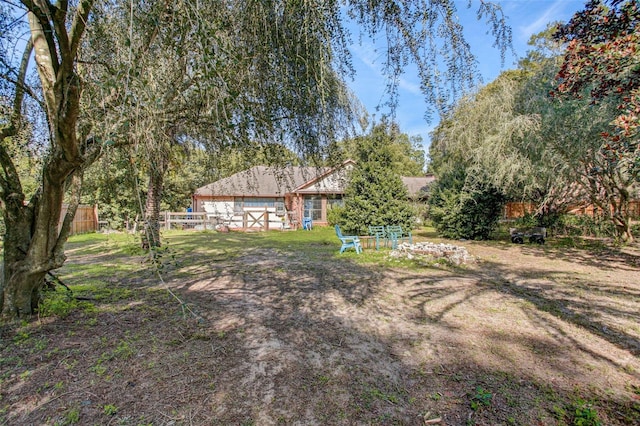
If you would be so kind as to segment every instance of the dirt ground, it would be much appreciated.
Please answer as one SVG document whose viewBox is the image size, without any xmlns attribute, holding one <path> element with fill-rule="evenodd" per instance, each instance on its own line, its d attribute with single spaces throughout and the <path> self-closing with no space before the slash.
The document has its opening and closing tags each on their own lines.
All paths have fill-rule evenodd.
<svg viewBox="0 0 640 426">
<path fill-rule="evenodd" d="M 277 425 L 597 425 L 640 425 L 640 249 L 637 245 L 621 249 L 459 241 L 478 261 L 460 268 L 437 264 L 408 267 L 386 263 L 365 264 L 353 254 L 337 255 L 337 248 L 320 241 L 304 250 L 295 247 L 239 244 L 234 252 L 173 248 L 188 260 L 164 266 L 162 282 L 137 255 L 115 255 L 71 245 L 68 261 L 60 275 L 75 283 L 81 266 L 104 262 L 133 265 L 133 269 L 103 277 L 111 288 L 63 317 L 52 316 L 2 327 L 0 337 L 0 424 L 15 425 Z M 237 239 L 233 234 L 215 238 Z M 87 273 L 86 282 L 96 278 Z"/>
</svg>

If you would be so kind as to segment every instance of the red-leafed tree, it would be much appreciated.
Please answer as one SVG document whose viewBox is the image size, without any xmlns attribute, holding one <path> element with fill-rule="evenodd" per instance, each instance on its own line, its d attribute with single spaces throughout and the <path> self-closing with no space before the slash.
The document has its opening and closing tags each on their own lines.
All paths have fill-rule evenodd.
<svg viewBox="0 0 640 426">
<path fill-rule="evenodd" d="M 629 202 L 637 188 L 640 174 L 640 150 L 639 146 L 640 124 L 640 34 L 637 27 L 640 22 L 640 11 L 636 0 L 592 0 L 565 25 L 559 28 L 555 36 L 568 44 L 563 64 L 557 76 L 557 90 L 553 93 L 561 99 L 569 97 L 582 98 L 591 103 L 612 102 L 617 105 L 618 115 L 600 135 L 602 139 L 599 149 L 583 161 L 586 172 L 584 184 L 588 186 L 592 201 L 612 220 L 616 228 L 617 237 L 622 241 L 631 242 L 633 238 L 630 225 Z"/>
</svg>

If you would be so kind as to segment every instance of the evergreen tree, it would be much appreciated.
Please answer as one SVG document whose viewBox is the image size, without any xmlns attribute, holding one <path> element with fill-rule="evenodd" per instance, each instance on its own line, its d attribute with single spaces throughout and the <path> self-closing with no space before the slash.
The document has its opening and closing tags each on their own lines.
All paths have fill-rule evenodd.
<svg viewBox="0 0 640 426">
<path fill-rule="evenodd" d="M 369 135 L 358 138 L 355 151 L 356 165 L 351 173 L 349 182 L 345 191 L 345 200 L 343 208 L 334 208 L 329 218 L 330 222 L 339 224 L 345 232 L 361 235 L 367 235 L 369 225 L 399 225 L 408 230 L 412 228 L 415 213 L 408 200 L 408 192 L 393 164 L 393 151 L 391 147 L 394 133 L 388 131 L 388 126 L 384 123 L 374 127 Z"/>
<path fill-rule="evenodd" d="M 397 123 L 388 121 L 385 117 L 380 123 L 372 125 L 372 128 L 384 133 L 388 134 L 387 144 L 393 165 L 394 170 L 402 176 L 419 176 L 423 175 L 426 168 L 426 159 L 425 152 L 422 145 L 423 141 L 420 136 L 411 136 L 401 132 Z M 357 157 L 357 153 L 358 145 L 361 143 L 362 137 L 356 137 L 333 142 L 327 147 L 327 163 L 330 165 L 336 165 L 341 163 L 348 159 L 353 159 Z"/>
</svg>

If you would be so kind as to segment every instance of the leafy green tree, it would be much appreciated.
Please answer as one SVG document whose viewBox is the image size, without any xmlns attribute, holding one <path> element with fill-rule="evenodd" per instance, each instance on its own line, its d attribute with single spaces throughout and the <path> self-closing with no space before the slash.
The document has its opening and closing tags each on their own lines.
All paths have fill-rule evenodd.
<svg viewBox="0 0 640 426">
<path fill-rule="evenodd" d="M 555 75 L 562 60 L 564 48 L 553 36 L 561 23 L 550 23 L 545 30 L 532 36 L 529 45 L 534 48 L 519 63 L 519 71 L 524 76 L 518 86 L 514 104 L 515 114 L 536 118 L 536 125 L 525 129 L 521 136 L 513 140 L 514 148 L 530 161 L 530 185 L 521 193 L 510 194 L 512 199 L 532 202 L 538 207 L 535 216 L 538 226 L 552 226 L 568 208 L 582 197 L 582 191 L 576 188 L 576 171 L 575 162 L 569 161 L 566 153 L 579 151 L 587 134 L 581 135 L 567 131 L 567 129 L 591 129 L 594 123 L 600 122 L 600 117 L 576 113 L 573 117 L 570 107 L 563 113 L 554 110 L 554 105 L 548 95 L 553 88 Z M 585 118 L 584 122 L 578 121 L 578 117 Z"/>
<path fill-rule="evenodd" d="M 267 144 L 271 140 L 294 140 L 302 151 L 315 152 L 328 136 L 337 133 L 348 118 L 350 106 L 345 102 L 345 88 L 341 78 L 332 68 L 325 36 L 318 29 L 325 24 L 321 19 L 322 10 L 310 10 L 307 3 L 285 2 L 283 9 L 279 11 L 262 2 L 253 2 L 247 7 L 234 3 L 228 7 L 197 8 L 197 3 L 173 4 L 139 2 L 132 10 L 129 1 L 111 3 L 97 12 L 94 25 L 88 36 L 88 55 L 95 55 L 107 49 L 113 59 L 109 67 L 94 66 L 96 72 L 108 80 L 114 67 L 128 70 L 127 85 L 121 105 L 129 112 L 128 139 L 143 160 L 137 165 L 146 175 L 145 189 L 143 246 L 160 246 L 159 217 L 166 189 L 165 180 L 173 168 L 181 169 L 185 141 L 194 140 L 211 147 L 220 144 L 233 144 L 250 149 L 254 142 Z M 306 16 L 303 26 L 293 18 Z M 111 41 L 105 46 L 105 36 Z M 128 14 L 128 20 L 120 19 Z"/>
<path fill-rule="evenodd" d="M 136 189 L 136 180 L 143 178 L 139 174 L 136 176 L 129 157 L 126 150 L 114 149 L 109 151 L 88 169 L 83 185 L 83 191 L 82 202 L 91 205 L 97 205 L 100 219 L 108 222 L 109 226 L 114 229 L 124 229 L 126 223 L 134 220 L 140 213 L 140 195 Z"/>
<path fill-rule="evenodd" d="M 424 174 L 426 169 L 425 158 L 425 152 L 422 145 L 422 138 L 418 136 L 411 137 L 405 133 L 401 132 L 398 125 L 385 118 L 379 123 L 372 125 L 372 133 L 377 132 L 385 132 L 387 135 L 388 147 L 391 158 L 393 168 L 402 176 L 419 176 Z M 327 149 L 327 156 L 329 164 L 339 164 L 348 159 L 352 159 L 356 158 L 359 146 L 363 138 L 368 136 L 363 136 L 346 139 L 341 141 L 332 142 Z"/>
<path fill-rule="evenodd" d="M 172 144 L 189 137 L 209 145 L 255 140 L 285 144 L 296 152 L 314 156 L 352 121 L 349 94 L 344 91 L 343 78 L 351 74 L 348 31 L 344 11 L 369 35 L 385 34 L 389 53 L 385 71 L 389 81 L 390 104 L 396 102 L 398 81 L 408 61 L 416 63 L 427 102 L 442 107 L 442 95 L 457 93 L 475 83 L 474 61 L 456 18 L 455 1 L 412 0 L 404 2 L 351 0 L 343 2 L 279 0 L 230 2 L 203 1 L 123 2 L 23 0 L 1 3 L 0 16 L 2 47 L 13 46 L 11 53 L 2 50 L 0 68 L 11 112 L 0 127 L 0 195 L 7 232 L 4 241 L 4 276 L 2 282 L 2 312 L 12 316 L 32 315 L 47 272 L 64 264 L 64 247 L 80 197 L 85 170 L 110 146 L 148 144 L 148 170 L 163 172 L 168 168 Z M 38 188 L 28 201 L 9 146 L 11 138 L 39 119 L 24 113 L 25 94 L 41 105 L 40 123 L 46 123 L 46 136 L 40 142 L 44 152 Z M 499 7 L 484 0 L 479 4 L 479 18 L 487 17 L 503 53 L 511 40 Z M 37 84 L 27 78 L 28 64 L 34 52 Z M 180 121 L 190 100 L 201 114 Z M 59 229 L 64 198 L 71 203 Z M 21 35 L 29 36 L 23 43 L 6 42 Z M 160 188 L 156 181 L 149 188 Z M 146 196 L 155 198 L 161 191 Z"/>
<path fill-rule="evenodd" d="M 486 175 L 481 172 L 474 174 L 476 170 L 468 153 L 463 147 L 448 144 L 444 139 L 446 134 L 445 128 L 452 125 L 446 120 L 434 132 L 430 153 L 432 160 L 430 165 L 437 178 L 429 194 L 429 216 L 438 232 L 446 238 L 459 239 L 489 239 L 501 216 L 501 212 L 506 200 L 504 192 L 494 186 Z"/>
<path fill-rule="evenodd" d="M 375 225 L 399 225 L 408 230 L 413 227 L 415 212 L 408 200 L 408 193 L 399 173 L 394 167 L 393 132 L 389 132 L 386 123 L 374 127 L 369 135 L 363 136 L 356 139 L 354 157 L 356 164 L 349 177 L 349 181 L 345 191 L 344 207 L 331 210 L 330 223 L 339 223 L 345 232 L 363 235 L 368 234 L 368 226 Z"/>
<path fill-rule="evenodd" d="M 527 75 L 518 70 L 502 73 L 497 79 L 480 90 L 474 95 L 461 99 L 445 120 L 441 122 L 432 135 L 430 150 L 430 170 L 436 175 L 436 182 L 429 199 L 431 217 L 437 230 L 443 235 L 451 238 L 488 239 L 501 216 L 502 206 L 508 197 L 532 193 L 539 185 L 538 174 L 528 154 L 519 150 L 515 141 L 522 137 L 528 129 L 536 129 L 539 123 L 535 115 L 519 114 L 516 109 L 518 89 Z"/>
<path fill-rule="evenodd" d="M 554 101 L 548 93 L 554 89 L 554 79 L 562 59 L 563 47 L 552 37 L 559 24 L 550 24 L 545 31 L 532 37 L 530 44 L 535 47 L 520 63 L 519 70 L 504 72 L 493 82 L 480 90 L 475 96 L 462 99 L 448 117 L 434 132 L 431 148 L 432 168 L 439 180 L 434 192 L 432 214 L 437 225 L 446 232 L 459 229 L 459 225 L 442 222 L 451 219 L 460 223 L 460 217 L 453 205 L 462 206 L 465 199 L 473 199 L 475 195 L 497 190 L 509 199 L 531 201 L 537 205 L 537 220 L 540 225 L 549 226 L 569 206 L 589 196 L 599 196 L 602 191 L 590 183 L 599 154 L 600 134 L 615 117 L 616 105 L 609 99 L 602 99 L 596 106 L 577 99 L 566 99 L 561 102 Z M 482 199 L 488 201 L 501 198 L 490 196 Z"/>
<path fill-rule="evenodd" d="M 442 185 L 436 187 L 430 199 L 430 216 L 437 230 L 443 237 L 455 239 L 463 239 L 485 240 L 490 239 L 499 221 L 506 198 L 503 193 L 489 185 L 484 186 L 480 185 L 475 187 L 473 191 L 466 191 Z"/>
<path fill-rule="evenodd" d="M 552 218 L 554 212 L 563 213 L 568 206 L 588 202 L 602 195 L 601 190 L 590 183 L 595 170 L 594 166 L 599 160 L 599 152 L 601 144 L 601 133 L 607 129 L 617 113 L 616 105 L 608 99 L 596 105 L 591 105 L 579 99 L 566 99 L 561 102 L 549 97 L 549 91 L 553 89 L 553 77 L 557 70 L 557 65 L 550 63 L 538 71 L 522 88 L 520 109 L 527 114 L 537 114 L 540 120 L 539 126 L 526 134 L 518 143 L 521 150 L 530 153 L 530 158 L 535 161 L 541 177 L 549 183 L 547 193 L 541 193 L 539 204 Z"/>
</svg>

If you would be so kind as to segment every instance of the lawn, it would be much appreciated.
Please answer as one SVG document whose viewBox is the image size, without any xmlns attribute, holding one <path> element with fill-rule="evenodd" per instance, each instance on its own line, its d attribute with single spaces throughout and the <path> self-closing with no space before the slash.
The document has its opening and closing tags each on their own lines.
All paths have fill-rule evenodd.
<svg viewBox="0 0 640 426">
<path fill-rule="evenodd" d="M 47 295 L 39 318 L 2 325 L 0 336 L 0 424 L 221 425 L 351 425 L 355 424 L 454 425 L 640 425 L 640 247 L 616 248 L 595 240 L 551 238 L 546 245 L 514 245 L 505 240 L 486 242 L 450 242 L 467 248 L 477 261 L 458 267 L 423 258 L 397 259 L 388 250 L 338 253 L 340 244 L 330 227 L 308 231 L 254 233 L 174 232 L 164 235 L 165 246 L 152 260 L 140 250 L 133 236 L 117 234 L 90 234 L 72 237 L 67 246 L 68 262 L 56 274 L 74 291 L 71 299 L 62 287 Z M 443 242 L 427 229 L 413 232 L 415 240 Z"/>
</svg>

